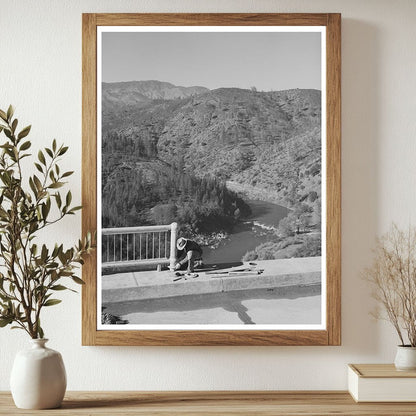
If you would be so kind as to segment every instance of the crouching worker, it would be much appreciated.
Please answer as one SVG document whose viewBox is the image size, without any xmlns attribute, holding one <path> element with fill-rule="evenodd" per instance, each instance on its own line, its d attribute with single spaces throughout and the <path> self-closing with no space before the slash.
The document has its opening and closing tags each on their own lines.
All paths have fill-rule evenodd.
<svg viewBox="0 0 416 416">
<path fill-rule="evenodd" d="M 177 240 L 178 259 L 179 259 L 175 266 L 175 270 L 179 270 L 187 262 L 187 273 L 193 273 L 194 271 L 195 262 L 199 262 L 202 263 L 202 250 L 200 246 L 195 242 L 191 240 L 182 237 Z"/>
</svg>

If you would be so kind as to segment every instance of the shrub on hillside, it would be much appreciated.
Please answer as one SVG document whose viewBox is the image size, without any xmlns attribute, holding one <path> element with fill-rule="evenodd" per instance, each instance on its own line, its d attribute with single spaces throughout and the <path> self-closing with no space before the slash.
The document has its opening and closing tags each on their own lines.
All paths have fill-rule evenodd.
<svg viewBox="0 0 416 416">
<path fill-rule="evenodd" d="M 294 257 L 312 257 L 321 256 L 321 235 L 316 235 L 318 236 L 307 236 L 300 247 L 298 247 L 294 253 Z"/>
</svg>

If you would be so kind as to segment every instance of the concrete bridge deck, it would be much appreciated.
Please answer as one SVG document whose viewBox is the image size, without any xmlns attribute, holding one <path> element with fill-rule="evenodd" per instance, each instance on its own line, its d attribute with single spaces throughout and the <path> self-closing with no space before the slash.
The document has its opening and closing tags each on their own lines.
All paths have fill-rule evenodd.
<svg viewBox="0 0 416 416">
<path fill-rule="evenodd" d="M 102 303 L 122 302 L 149 299 L 155 299 L 188 295 L 227 292 L 242 290 L 270 288 L 302 287 L 321 284 L 321 257 L 308 257 L 306 258 L 298 258 L 271 260 L 255 261 L 258 269 L 265 269 L 261 274 L 253 273 L 238 276 L 219 274 L 213 274 L 196 270 L 199 276 L 195 278 L 191 278 L 174 281 L 176 277 L 174 272 L 167 271 L 138 271 L 119 273 L 102 276 Z M 214 270 L 221 271 L 221 266 Z"/>
</svg>

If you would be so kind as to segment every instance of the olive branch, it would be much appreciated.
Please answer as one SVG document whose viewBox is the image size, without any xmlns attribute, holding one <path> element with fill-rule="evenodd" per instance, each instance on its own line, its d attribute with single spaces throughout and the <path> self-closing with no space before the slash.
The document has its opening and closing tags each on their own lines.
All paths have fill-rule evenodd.
<svg viewBox="0 0 416 416">
<path fill-rule="evenodd" d="M 18 119 L 13 117 L 14 108 L 10 105 L 7 112 L 0 110 L 0 134 L 4 133 L 6 140 L 0 147 L 0 328 L 14 323 L 12 327 L 25 330 L 32 338 L 44 338 L 40 317 L 42 308 L 58 304 L 62 301 L 52 297 L 55 292 L 66 290 L 75 291 L 60 283 L 63 278 L 68 278 L 78 284 L 85 282 L 75 273 L 83 263 L 83 258 L 93 250 L 93 239 L 90 232 L 73 247 L 65 250 L 62 244 L 57 244 L 51 249 L 44 244 L 36 244 L 38 232 L 60 221 L 67 215 L 74 215 L 82 206 L 72 206 L 72 195 L 70 190 L 64 195 L 59 189 L 65 186 L 65 179 L 74 173 L 71 171 L 61 172 L 58 163 L 60 159 L 67 151 L 69 147 L 58 145 L 54 138 L 50 148 L 39 150 L 35 164 L 37 172 L 29 177 L 26 184 L 22 171 L 21 160 L 32 155 L 27 152 L 31 147 L 31 141 L 25 140 L 32 126 L 25 127 L 17 133 Z"/>
</svg>

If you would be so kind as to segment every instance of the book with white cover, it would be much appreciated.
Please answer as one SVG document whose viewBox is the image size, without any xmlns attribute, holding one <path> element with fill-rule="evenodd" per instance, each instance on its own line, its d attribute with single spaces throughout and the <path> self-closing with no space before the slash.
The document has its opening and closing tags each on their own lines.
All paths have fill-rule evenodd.
<svg viewBox="0 0 416 416">
<path fill-rule="evenodd" d="M 353 398 L 357 402 L 416 402 L 416 371 L 398 371 L 393 364 L 348 364 L 348 389 Z"/>
</svg>

